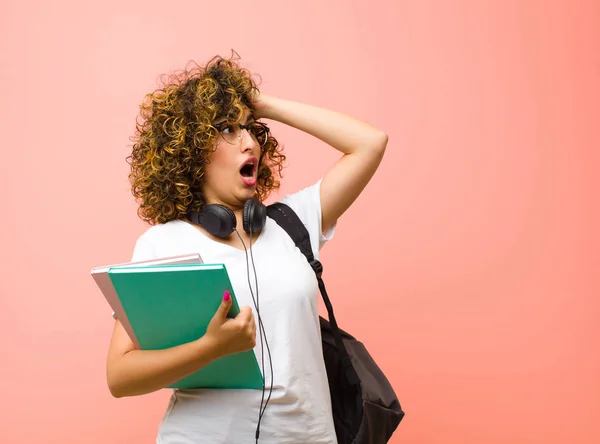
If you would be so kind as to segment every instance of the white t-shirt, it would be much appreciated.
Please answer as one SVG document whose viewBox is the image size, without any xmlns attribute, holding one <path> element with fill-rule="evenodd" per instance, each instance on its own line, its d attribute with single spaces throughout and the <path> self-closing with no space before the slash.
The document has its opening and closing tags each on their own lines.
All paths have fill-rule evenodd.
<svg viewBox="0 0 600 444">
<path fill-rule="evenodd" d="M 259 288 L 259 306 L 273 363 L 273 391 L 261 423 L 260 443 L 269 444 L 337 444 L 333 422 L 327 377 L 323 359 L 318 314 L 319 291 L 315 274 L 305 258 L 285 231 L 273 219 L 267 218 L 266 224 L 252 248 Z M 174 390 L 159 429 L 157 444 L 187 444 L 254 443 L 262 394 L 262 390 Z M 262 352 L 258 327 L 258 320 L 248 283 L 246 253 L 242 250 L 214 241 L 186 222 L 176 220 L 150 227 L 137 241 L 132 259 L 134 261 L 199 252 L 205 263 L 225 263 L 238 303 L 252 307 L 257 325 L 257 344 L 255 350 L 260 367 Z M 308 229 L 315 257 L 319 259 L 319 249 L 334 236 L 335 227 L 325 234 L 321 230 L 320 182 L 281 199 L 295 211 Z M 265 359 L 266 399 L 271 381 L 269 361 L 265 346 Z M 250 280 L 256 297 L 253 267 L 250 261 Z"/>
</svg>

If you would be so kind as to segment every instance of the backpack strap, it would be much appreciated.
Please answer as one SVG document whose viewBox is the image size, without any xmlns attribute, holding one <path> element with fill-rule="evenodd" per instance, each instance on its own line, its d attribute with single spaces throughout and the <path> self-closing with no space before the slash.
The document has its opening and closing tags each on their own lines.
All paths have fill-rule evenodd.
<svg viewBox="0 0 600 444">
<path fill-rule="evenodd" d="M 323 267 L 320 261 L 316 260 L 313 253 L 309 234 L 305 226 L 296 213 L 287 205 L 281 202 L 277 202 L 267 206 L 267 215 L 286 231 L 299 249 L 304 255 L 313 269 L 317 278 L 320 291 L 326 307 L 336 346 L 341 354 L 341 358 L 342 364 L 346 371 L 348 380 L 352 384 L 358 384 L 360 380 L 351 362 L 351 359 L 343 342 L 340 330 L 337 324 L 333 310 L 333 307 L 327 293 L 323 279 L 322 280 Z"/>
</svg>

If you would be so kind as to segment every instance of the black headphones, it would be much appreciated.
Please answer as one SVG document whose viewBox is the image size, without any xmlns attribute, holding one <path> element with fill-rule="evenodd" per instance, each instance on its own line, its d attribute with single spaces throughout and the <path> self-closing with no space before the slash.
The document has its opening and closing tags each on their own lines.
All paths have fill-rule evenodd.
<svg viewBox="0 0 600 444">
<path fill-rule="evenodd" d="M 204 227 L 210 234 L 220 238 L 226 238 L 234 232 L 237 226 L 237 222 L 236 217 L 232 210 L 226 206 L 218 204 L 208 204 L 203 206 L 202 210 L 198 212 L 192 210 L 188 214 L 189 220 Z M 242 222 L 244 231 L 251 233 L 255 233 L 264 228 L 266 220 L 266 208 L 264 204 L 255 198 L 251 198 L 244 203 L 243 212 L 243 218 Z"/>
</svg>

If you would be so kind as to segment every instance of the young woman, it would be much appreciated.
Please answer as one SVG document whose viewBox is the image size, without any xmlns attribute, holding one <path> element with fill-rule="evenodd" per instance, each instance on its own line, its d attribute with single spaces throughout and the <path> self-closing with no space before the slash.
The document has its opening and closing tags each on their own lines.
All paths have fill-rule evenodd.
<svg viewBox="0 0 600 444">
<path fill-rule="evenodd" d="M 249 73 L 234 61 L 216 57 L 203 67 L 194 67 L 171 77 L 161 88 L 147 96 L 141 108 L 133 150 L 130 157 L 132 192 L 139 202 L 139 216 L 151 225 L 136 241 L 132 261 L 199 252 L 206 263 L 225 263 L 241 310 L 237 318 L 226 318 L 232 300 L 226 293 L 204 336 L 195 341 L 165 350 L 137 350 L 117 318 L 107 358 L 107 382 L 114 397 L 135 396 L 157 391 L 196 371 L 222 356 L 254 348 L 259 362 L 265 358 L 264 378 L 269 391 L 266 408 L 264 390 L 174 390 L 157 435 L 158 444 L 239 443 L 254 441 L 259 417 L 261 443 L 336 443 L 326 372 L 323 362 L 317 306 L 319 292 L 313 270 L 286 232 L 268 217 L 261 228 L 251 233 L 244 229 L 244 204 L 252 198 L 261 203 L 278 185 L 284 154 L 263 120 L 276 120 L 312 135 L 342 153 L 339 161 L 316 182 L 282 198 L 301 218 L 309 232 L 316 259 L 320 249 L 333 235 L 339 218 L 357 198 L 380 165 L 387 143 L 386 133 L 352 117 L 321 108 L 261 94 Z M 219 204 L 231 210 L 236 231 L 217 234 L 196 216 L 208 204 Z M 248 269 L 247 250 L 250 246 L 254 266 Z M 257 289 L 260 295 L 259 313 L 254 300 Z"/>
</svg>

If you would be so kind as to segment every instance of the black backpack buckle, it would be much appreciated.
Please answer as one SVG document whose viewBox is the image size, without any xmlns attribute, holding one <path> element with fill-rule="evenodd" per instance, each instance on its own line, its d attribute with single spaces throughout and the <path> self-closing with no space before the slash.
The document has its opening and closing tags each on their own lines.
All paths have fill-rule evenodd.
<svg viewBox="0 0 600 444">
<path fill-rule="evenodd" d="M 309 263 L 313 269 L 318 278 L 321 278 L 323 271 L 323 267 L 320 261 L 314 259 L 309 262 Z"/>
</svg>

